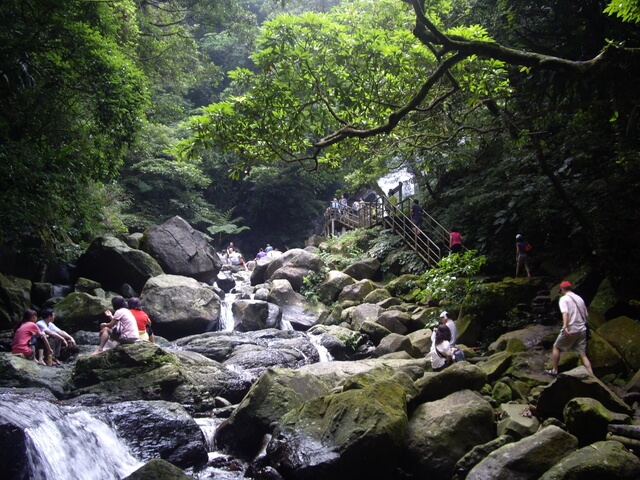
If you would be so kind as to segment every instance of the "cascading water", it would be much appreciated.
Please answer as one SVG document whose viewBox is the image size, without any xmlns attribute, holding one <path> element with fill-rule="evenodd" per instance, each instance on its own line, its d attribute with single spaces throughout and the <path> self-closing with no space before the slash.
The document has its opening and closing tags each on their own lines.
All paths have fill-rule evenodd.
<svg viewBox="0 0 640 480">
<path fill-rule="evenodd" d="M 48 402 L 14 394 L 15 395 L 0 395 L 0 423 L 15 425 L 23 431 L 25 436 L 26 455 L 25 478 L 41 480 L 79 479 L 84 480 L 111 480 L 125 477 L 143 465 L 129 453 L 128 448 L 118 437 L 113 429 L 103 422 L 93 417 L 85 410 L 65 409 Z"/>
<path fill-rule="evenodd" d="M 219 331 L 228 332 L 233 331 L 234 327 L 234 321 L 232 311 L 232 306 L 238 295 L 236 294 L 227 293 L 224 298 L 221 302 L 220 317 L 220 324 Z"/>
</svg>

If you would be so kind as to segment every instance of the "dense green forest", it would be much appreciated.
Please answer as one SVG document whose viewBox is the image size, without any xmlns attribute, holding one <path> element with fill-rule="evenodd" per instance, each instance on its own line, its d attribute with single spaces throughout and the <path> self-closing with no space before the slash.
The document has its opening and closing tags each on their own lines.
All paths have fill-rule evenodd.
<svg viewBox="0 0 640 480">
<path fill-rule="evenodd" d="M 72 259 L 94 236 L 107 232 L 123 235 L 180 215 L 220 244 L 233 240 L 252 255 L 266 241 L 284 248 L 301 245 L 333 195 L 361 191 L 387 172 L 406 167 L 416 176 L 423 205 L 447 227 L 458 226 L 469 245 L 487 255 L 489 271 L 511 274 L 515 233 L 523 232 L 535 246 L 538 272 L 555 265 L 567 270 L 586 262 L 619 279 L 636 279 L 640 262 L 634 254 L 640 241 L 639 194 L 640 91 L 636 88 L 640 72 L 640 8 L 637 2 L 533 0 L 245 0 L 104 1 L 6 0 L 0 6 L 0 270 L 32 277 L 43 275 L 42 265 Z"/>
</svg>

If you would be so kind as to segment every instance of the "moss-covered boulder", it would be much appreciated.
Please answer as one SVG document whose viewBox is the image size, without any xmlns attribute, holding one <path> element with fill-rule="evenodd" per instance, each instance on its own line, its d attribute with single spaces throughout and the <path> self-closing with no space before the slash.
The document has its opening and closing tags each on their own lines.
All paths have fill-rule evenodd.
<svg viewBox="0 0 640 480">
<path fill-rule="evenodd" d="M 391 293 L 385 288 L 377 288 L 374 290 L 365 297 L 363 301 L 366 303 L 371 303 L 376 304 L 382 302 L 391 298 Z"/>
<path fill-rule="evenodd" d="M 640 459 L 617 441 L 601 441 L 582 448 L 568 455 L 555 464 L 538 479 L 541 480 L 564 480 L 587 479 L 628 480 L 637 480 L 640 476 Z"/>
<path fill-rule="evenodd" d="M 215 397 L 222 397 L 232 402 L 239 402 L 250 386 L 241 376 L 227 369 L 218 363 L 194 352 L 170 352 L 155 344 L 143 341 L 132 344 L 123 345 L 96 355 L 82 356 L 78 358 L 73 375 L 74 395 L 95 394 L 114 400 L 167 400 L 204 409 L 211 408 L 215 403 Z"/>
<path fill-rule="evenodd" d="M 541 280 L 534 278 L 507 278 L 501 282 L 487 283 L 481 284 L 463 300 L 461 315 L 474 315 L 486 325 L 493 320 L 506 317 L 507 313 L 521 303 L 530 304 L 538 291 L 544 286 Z"/>
<path fill-rule="evenodd" d="M 428 372 L 414 383 L 418 391 L 416 396 L 410 399 L 410 403 L 413 407 L 425 402 L 439 400 L 457 391 L 466 389 L 478 391 L 487 383 L 487 379 L 486 375 L 478 366 L 465 362 L 458 362 L 445 369 L 437 373 Z"/>
<path fill-rule="evenodd" d="M 497 429 L 497 435 L 506 435 L 514 439 L 519 440 L 533 434 L 538 430 L 540 423 L 538 419 L 532 415 L 527 405 L 515 403 L 502 403 L 499 409 L 500 414 Z"/>
<path fill-rule="evenodd" d="M 362 303 L 367 295 L 377 288 L 376 284 L 370 280 L 364 279 L 353 284 L 345 286 L 340 293 L 338 297 L 338 301 L 343 302 L 351 301 L 357 304 Z"/>
<path fill-rule="evenodd" d="M 479 338 L 482 332 L 483 325 L 483 321 L 473 314 L 466 314 L 460 316 L 456 322 L 457 330 L 458 334 L 457 341 L 466 345 L 476 345 Z"/>
<path fill-rule="evenodd" d="M 640 322 L 627 317 L 623 316 L 610 320 L 596 330 L 597 334 L 600 336 L 615 348 L 626 362 L 634 371 L 640 369 Z"/>
<path fill-rule="evenodd" d="M 597 332 L 592 332 L 591 337 L 587 345 L 587 355 L 592 365 L 593 369 L 597 376 L 602 376 L 610 374 L 618 375 L 628 373 L 628 368 L 626 362 L 616 348 L 603 338 Z"/>
<path fill-rule="evenodd" d="M 171 463 L 165 460 L 159 458 L 151 460 L 128 476 L 122 480 L 146 480 L 150 479 L 159 480 L 191 480 L 195 478 L 186 474 L 179 468 L 175 466 Z"/>
<path fill-rule="evenodd" d="M 397 296 L 401 296 L 406 294 L 415 289 L 417 284 L 420 279 L 420 275 L 408 274 L 404 274 L 394 279 L 387 284 L 386 288 L 392 295 Z"/>
<path fill-rule="evenodd" d="M 31 309 L 31 293 L 32 283 L 28 279 L 0 274 L 0 330 L 10 329 L 21 316 L 25 309 Z"/>
<path fill-rule="evenodd" d="M 630 424 L 632 419 L 627 415 L 613 412 L 604 407 L 599 401 L 592 398 L 578 397 L 570 400 L 566 405 L 563 411 L 563 418 L 569 432 L 578 438 L 580 447 L 599 441 L 606 440 L 609 424 Z"/>
<path fill-rule="evenodd" d="M 228 419 L 221 425 L 216 433 L 216 445 L 242 458 L 249 459 L 254 457 L 259 451 L 262 445 L 263 436 L 272 431 L 272 425 L 288 412 L 298 408 L 307 400 L 329 393 L 331 385 L 319 378 L 305 372 L 283 369 L 269 369 L 263 373 Z"/>
<path fill-rule="evenodd" d="M 403 457 L 403 469 L 412 474 L 416 478 L 450 478 L 456 462 L 474 447 L 486 443 L 495 437 L 494 411 L 490 404 L 478 394 L 469 390 L 462 390 L 437 401 L 422 404 L 414 411 L 408 424 L 406 448 Z"/>
<path fill-rule="evenodd" d="M 320 301 L 326 304 L 330 304 L 336 301 L 342 289 L 348 285 L 354 284 L 355 280 L 350 276 L 345 273 L 336 270 L 332 270 L 327 273 L 324 281 L 320 285 L 318 288 L 318 297 Z"/>
<path fill-rule="evenodd" d="M 342 272 L 357 280 L 361 280 L 365 279 L 376 280 L 380 279 L 380 262 L 375 258 L 369 257 L 353 263 L 345 268 Z"/>
<path fill-rule="evenodd" d="M 571 399 L 578 397 L 588 397 L 597 400 L 609 410 L 627 415 L 633 415 L 633 410 L 611 390 L 597 378 L 589 374 L 585 367 L 579 367 L 573 370 L 559 374 L 557 378 L 540 392 L 537 408 L 539 413 L 545 417 L 562 418 L 564 408 Z"/>
<path fill-rule="evenodd" d="M 100 282 L 107 289 L 117 292 L 122 284 L 126 283 L 130 285 L 138 292 L 142 291 L 144 285 L 149 278 L 162 274 L 163 271 L 158 262 L 150 255 L 140 250 L 133 249 L 120 240 L 110 235 L 105 235 L 94 240 L 86 251 L 78 260 L 78 269 L 80 275 Z"/>
<path fill-rule="evenodd" d="M 479 363 L 480 369 L 484 372 L 487 377 L 487 381 L 491 383 L 497 380 L 508 370 L 511 365 L 513 354 L 507 351 L 499 352 L 489 357 L 486 361 Z"/>
<path fill-rule="evenodd" d="M 112 308 L 111 301 L 105 298 L 95 296 L 82 292 L 73 292 L 66 297 L 55 306 L 56 318 L 56 325 L 69 333 L 73 333 L 80 330 L 93 331 L 97 332 L 99 329 L 99 323 L 107 321 L 104 311 Z"/>
<path fill-rule="evenodd" d="M 267 447 L 267 463 L 281 472 L 285 478 L 303 478 L 309 480 L 351 480 L 355 478 L 383 479 L 391 477 L 398 463 L 404 445 L 407 426 L 406 391 L 399 383 L 392 381 L 379 381 L 359 389 L 352 389 L 310 400 L 298 409 L 290 411 L 279 422 Z"/>
<path fill-rule="evenodd" d="M 0 355 L 0 387 L 9 388 L 44 388 L 51 392 L 58 398 L 65 398 L 71 395 L 72 387 L 71 381 L 72 371 L 72 366 L 67 364 L 57 368 L 39 365 L 34 361 L 8 353 L 1 352 Z"/>
<path fill-rule="evenodd" d="M 465 480 L 510 479 L 535 480 L 559 461 L 574 451 L 577 446 L 577 439 L 557 426 L 551 425 L 542 429 L 535 434 L 524 438 L 518 442 L 507 444 L 492 452 L 472 469 L 467 476 Z"/>
</svg>

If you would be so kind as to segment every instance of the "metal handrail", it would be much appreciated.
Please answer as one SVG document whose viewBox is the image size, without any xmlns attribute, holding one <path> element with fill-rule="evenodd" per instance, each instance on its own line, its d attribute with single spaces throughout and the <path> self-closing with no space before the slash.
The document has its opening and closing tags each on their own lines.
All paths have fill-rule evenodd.
<svg viewBox="0 0 640 480">
<path fill-rule="evenodd" d="M 422 258 L 428 266 L 433 267 L 442 257 L 442 250 L 438 240 L 443 247 L 448 249 L 449 232 L 430 215 L 423 211 L 423 215 L 428 219 L 429 228 L 436 236 L 436 240 L 432 239 L 427 231 L 423 227 L 417 235 L 413 228 L 413 224 L 409 216 L 404 213 L 406 199 L 395 205 L 385 196 L 381 196 L 371 203 L 361 203 L 360 209 L 356 210 L 351 207 L 327 208 L 324 217 L 324 230 L 326 235 L 335 235 L 336 224 L 349 228 L 370 228 L 377 225 L 385 225 L 391 228 L 400 235 L 408 246 Z"/>
</svg>

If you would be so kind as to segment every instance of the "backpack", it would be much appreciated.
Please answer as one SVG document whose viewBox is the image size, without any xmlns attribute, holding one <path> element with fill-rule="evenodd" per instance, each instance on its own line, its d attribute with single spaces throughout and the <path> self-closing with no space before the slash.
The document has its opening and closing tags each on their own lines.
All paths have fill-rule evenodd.
<svg viewBox="0 0 640 480">
<path fill-rule="evenodd" d="M 524 247 L 524 250 L 527 254 L 531 254 L 533 249 L 532 245 L 531 245 L 528 243 L 526 243 Z"/>
</svg>

